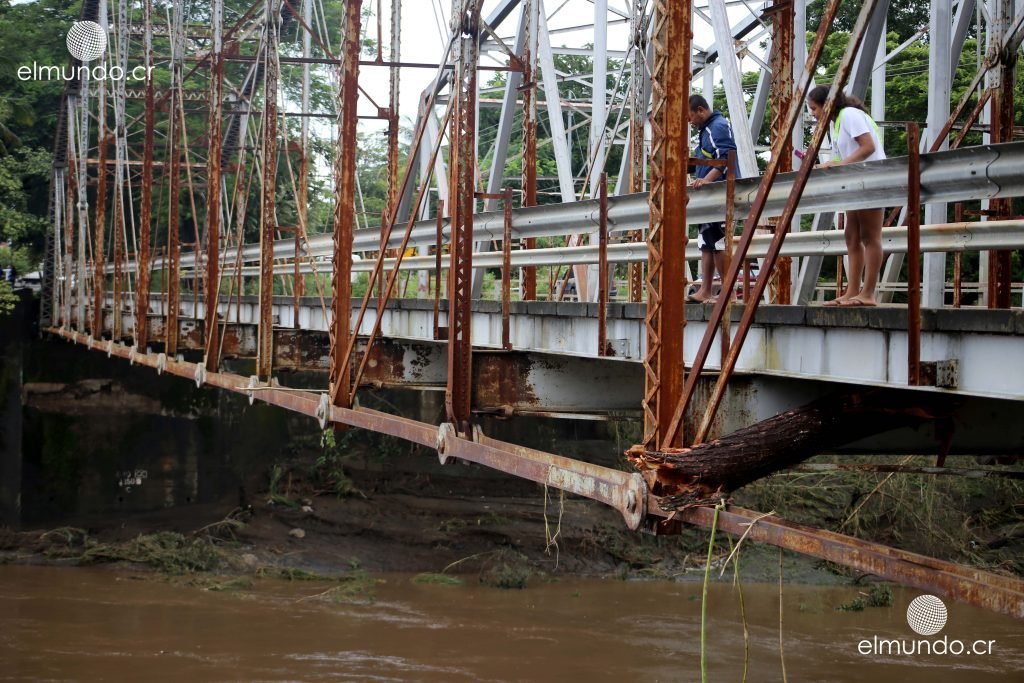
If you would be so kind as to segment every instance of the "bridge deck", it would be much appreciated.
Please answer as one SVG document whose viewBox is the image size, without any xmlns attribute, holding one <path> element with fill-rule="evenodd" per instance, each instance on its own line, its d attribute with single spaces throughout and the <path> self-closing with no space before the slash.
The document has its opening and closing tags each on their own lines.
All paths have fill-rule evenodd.
<svg viewBox="0 0 1024 683">
<path fill-rule="evenodd" d="M 860 308 L 761 305 L 736 369 L 742 373 L 899 388 L 907 387 L 907 308 L 897 305 Z M 961 309 L 924 309 L 921 316 L 922 358 L 929 390 L 984 397 L 1024 401 L 1024 310 Z M 591 302 L 512 302 L 509 316 L 510 339 L 515 351 L 598 359 L 598 305 Z M 628 362 L 641 363 L 645 346 L 644 304 L 609 303 L 606 325 L 610 355 Z M 389 303 L 384 312 L 380 334 L 387 340 L 434 341 L 434 301 L 421 299 L 397 299 Z M 298 332 L 328 332 L 330 321 L 316 298 L 301 299 L 297 324 L 293 298 L 275 297 L 273 314 L 276 327 Z M 257 297 L 242 297 L 239 305 L 222 303 L 218 313 L 222 319 L 239 325 L 237 355 L 254 355 L 258 307 Z M 482 349 L 500 349 L 502 336 L 501 302 L 474 301 L 473 345 Z M 688 304 L 683 355 L 689 365 L 704 332 L 711 307 Z M 183 301 L 183 330 L 186 335 L 204 315 L 203 305 Z M 151 311 L 155 342 L 161 338 L 162 302 L 154 296 Z M 376 314 L 374 309 L 365 317 L 360 334 L 369 334 Z M 446 325 L 447 301 L 440 301 L 440 325 Z M 715 370 L 720 353 L 714 349 L 707 369 Z M 734 322 L 742 315 L 742 303 L 733 307 Z"/>
</svg>

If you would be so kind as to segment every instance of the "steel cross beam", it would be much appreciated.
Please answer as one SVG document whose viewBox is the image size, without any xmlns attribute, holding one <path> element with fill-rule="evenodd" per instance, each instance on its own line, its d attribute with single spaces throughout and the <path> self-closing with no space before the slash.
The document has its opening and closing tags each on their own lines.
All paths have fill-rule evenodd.
<svg viewBox="0 0 1024 683">
<path fill-rule="evenodd" d="M 333 230 L 333 284 L 331 298 L 332 321 L 330 339 L 330 373 L 329 396 L 331 405 L 343 408 L 349 407 L 351 384 L 348 360 L 352 341 L 350 329 L 351 309 L 351 272 L 356 184 L 356 143 L 358 88 L 361 12 L 359 2 L 347 2 L 342 27 L 343 37 L 339 82 L 338 145 L 334 163 L 335 195 Z"/>
<path fill-rule="evenodd" d="M 686 283 L 685 255 L 687 230 L 688 106 L 692 36 L 692 1 L 659 0 L 655 5 L 653 35 L 654 60 L 652 79 L 650 226 L 648 236 L 648 302 L 646 318 L 647 347 L 645 356 L 644 431 L 643 443 L 647 449 L 663 449 L 681 444 L 682 435 L 668 433 L 672 412 L 682 393 L 685 316 L 684 294 Z"/>
<path fill-rule="evenodd" d="M 471 435 L 472 307 L 473 216 L 476 204 L 475 187 L 477 68 L 479 58 L 480 0 L 452 0 L 452 33 L 459 37 L 452 88 L 456 102 L 449 139 L 454 150 L 450 160 L 450 196 L 449 201 L 452 230 L 449 278 L 448 380 L 445 397 L 447 417 L 460 435 Z"/>
</svg>

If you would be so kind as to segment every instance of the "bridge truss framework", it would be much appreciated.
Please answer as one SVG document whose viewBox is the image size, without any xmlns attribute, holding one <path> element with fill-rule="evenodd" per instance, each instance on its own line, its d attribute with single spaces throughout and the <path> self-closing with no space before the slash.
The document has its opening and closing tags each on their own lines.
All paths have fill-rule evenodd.
<svg viewBox="0 0 1024 683">
<path fill-rule="evenodd" d="M 723 0 L 594 0 L 586 48 L 556 48 L 555 11 L 541 0 L 451 0 L 445 46 L 435 64 L 402 62 L 402 0 L 378 3 L 265 0 L 226 9 L 225 2 L 160 4 L 150 0 L 85 0 L 81 18 L 99 23 L 110 37 L 109 66 L 155 66 L 158 76 L 133 89 L 124 81 L 68 81 L 56 136 L 51 211 L 53 221 L 43 318 L 50 331 L 95 349 L 316 417 L 320 422 L 376 429 L 436 448 L 443 460 L 462 458 L 605 502 L 620 510 L 630 527 L 664 528 L 665 514 L 641 477 L 492 440 L 472 424 L 472 304 L 486 280 L 478 262 L 501 243 L 503 307 L 509 307 L 512 265 L 521 266 L 520 297 L 537 298 L 537 259 L 529 226 L 559 212 L 581 228 L 561 233 L 569 261 L 548 283 L 551 300 L 565 296 L 571 279 L 580 300 L 608 304 L 610 235 L 646 253 L 630 260 L 626 290 L 631 301 L 646 301 L 644 448 L 653 453 L 705 441 L 759 303 L 807 303 L 821 272 L 821 255 L 784 256 L 786 239 L 798 222 L 804 190 L 814 193 L 810 163 L 792 172 L 792 148 L 805 149 L 803 104 L 841 2 L 830 0 L 809 44 L 804 0 L 776 0 L 762 7 Z M 890 218 L 906 228 L 911 336 L 921 307 L 940 308 L 946 303 L 946 252 L 926 251 L 919 272 L 920 226 L 947 223 L 946 203 L 921 204 L 921 155 L 960 146 L 969 130 L 982 130 L 986 143 L 1014 145 L 1014 70 L 1024 34 L 1024 3 L 1012 0 L 931 0 L 928 111 L 923 130 L 904 122 L 911 143 L 906 163 L 904 209 Z M 760 177 L 741 213 L 743 227 L 722 284 L 723 291 L 749 286 L 738 326 L 731 326 L 730 296 L 715 303 L 693 364 L 684 368 L 685 292 L 691 274 L 686 259 L 688 221 L 703 211 L 733 211 L 739 182 L 730 178 L 718 209 L 702 207 L 686 188 L 690 152 L 686 99 L 698 78 L 709 93 L 721 79 L 738 143 L 736 163 L 746 178 Z M 378 340 L 385 305 L 413 269 L 419 296 L 447 299 L 447 316 L 435 316 L 434 337 L 448 346 L 447 421 L 438 427 L 358 408 L 357 395 L 371 354 L 355 351 Z M 763 519 L 752 528 L 756 537 L 1024 617 L 1021 584 L 817 532 L 808 537 L 783 523 Z M 320 394 L 277 389 L 273 379 L 274 293 L 317 296 L 330 325 L 329 388 Z M 908 44 L 888 53 L 884 38 L 889 0 L 865 0 L 832 84 L 862 98 L 871 89 L 872 116 L 885 122 L 886 64 Z M 387 191 L 379 228 L 360 227 L 359 119 L 385 122 Z M 232 300 L 250 292 L 260 296 L 256 374 L 247 378 L 220 371 Z M 1013 234 L 982 255 L 982 303 L 989 308 L 1011 307 L 1010 250 L 1024 242 Z M 422 96 L 404 168 L 400 162 L 400 77 L 409 68 L 433 69 L 435 79 Z M 499 119 L 491 149 L 480 147 L 481 73 L 505 74 Z M 202 321 L 203 358 L 193 363 L 179 357 L 179 317 L 184 296 Z M 950 101 L 952 78 L 971 29 L 986 42 L 977 55 L 977 73 L 961 101 Z M 714 347 L 723 351 L 717 382 L 696 425 L 683 420 Z M 1012 225 L 1012 189 L 963 195 L 982 202 L 981 217 L 998 225 Z M 560 206 L 538 205 L 538 146 L 551 145 Z M 616 226 L 609 208 L 623 192 L 643 193 L 645 225 Z M 555 55 L 589 56 L 593 73 L 582 76 L 557 72 Z M 766 227 L 771 236 L 759 262 L 765 277 L 745 279 L 756 234 Z M 388 72 L 387 102 L 377 102 L 360 76 L 370 69 Z M 355 314 L 350 308 L 355 253 L 370 277 Z M 749 102 L 741 86 L 744 58 L 762 65 L 758 85 Z M 314 150 L 327 126 L 332 126 L 329 179 Z M 812 231 L 829 232 L 839 201 L 816 212 Z M 162 339 L 150 334 L 150 300 L 160 296 Z M 333 194 L 329 221 L 314 213 L 316 192 Z M 517 161 L 522 174 L 518 203 L 508 187 L 509 163 Z M 826 130 L 819 126 L 806 146 L 807 158 L 817 158 Z M 890 256 L 884 278 L 894 283 L 903 269 L 901 254 Z M 586 133 L 585 162 L 575 169 L 571 143 Z M 609 25 L 629 25 L 625 45 L 610 45 Z M 770 105 L 770 150 L 755 144 Z M 706 510 L 696 508 L 676 517 L 706 525 Z M 501 223 L 501 236 L 481 239 L 480 224 Z M 376 23 L 376 55 L 366 55 L 363 40 Z M 567 83 L 587 88 L 590 99 L 567 98 Z M 912 348 L 908 358 L 910 384 L 921 382 Z M 328 69 L 328 101 L 313 83 Z M 414 237 L 436 224 L 434 243 Z M 402 265 L 412 244 L 420 260 Z M 706 47 L 695 44 L 695 34 L 714 37 Z M 617 75 L 604 56 L 622 60 Z M 371 315 L 370 334 L 357 335 Z M 619 150 L 619 169 L 607 167 Z M 491 160 L 486 178 L 479 159 Z M 758 174 L 759 153 L 768 165 Z"/>
</svg>

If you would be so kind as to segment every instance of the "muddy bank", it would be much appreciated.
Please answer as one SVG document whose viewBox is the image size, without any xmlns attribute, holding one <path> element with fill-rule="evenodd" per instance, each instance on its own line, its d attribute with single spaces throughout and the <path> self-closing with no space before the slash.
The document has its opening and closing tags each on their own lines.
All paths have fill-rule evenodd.
<svg viewBox="0 0 1024 683">
<path fill-rule="evenodd" d="M 371 453 L 345 459 L 344 484 L 317 474 L 316 461 L 281 465 L 267 477 L 265 487 L 240 493 L 242 500 L 171 508 L 155 512 L 69 519 L 59 530 L 0 531 L 0 562 L 80 565 L 105 563 L 175 572 L 198 570 L 232 573 L 278 573 L 292 570 L 336 576 L 357 569 L 372 572 L 444 573 L 515 588 L 557 577 L 651 578 L 677 580 L 702 578 L 708 542 L 707 532 L 688 528 L 681 536 L 653 537 L 628 531 L 617 511 L 578 497 L 543 488 L 466 463 L 443 468 L 427 453 L 390 455 L 385 461 Z M 784 571 L 788 581 L 807 583 L 842 583 L 850 580 L 814 559 L 787 555 Z M 778 550 L 751 544 L 744 549 L 742 566 L 745 581 L 777 581 Z M 727 541 L 720 537 L 715 553 L 719 563 L 728 555 Z M 343 496 L 323 489 L 344 486 Z"/>
</svg>

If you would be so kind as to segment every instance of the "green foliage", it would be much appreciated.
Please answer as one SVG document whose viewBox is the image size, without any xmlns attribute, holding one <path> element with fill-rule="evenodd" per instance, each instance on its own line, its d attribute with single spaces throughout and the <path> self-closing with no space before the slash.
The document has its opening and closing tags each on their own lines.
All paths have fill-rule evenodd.
<svg viewBox="0 0 1024 683">
<path fill-rule="evenodd" d="M 0 315 L 5 315 L 11 313 L 14 309 L 14 307 L 18 301 L 18 297 L 13 292 L 10 284 L 5 280 L 0 280 Z"/>
<path fill-rule="evenodd" d="M 863 597 L 859 595 L 848 602 L 842 604 L 835 608 L 839 611 L 860 612 L 866 608 L 866 603 Z"/>
<path fill-rule="evenodd" d="M 353 482 L 347 475 L 344 468 L 345 461 L 349 456 L 347 445 L 351 432 L 346 432 L 341 439 L 337 439 L 333 428 L 328 428 L 321 435 L 321 452 L 314 465 L 312 472 L 313 478 L 319 486 L 325 487 L 339 497 L 350 495 L 358 491 Z"/>
<path fill-rule="evenodd" d="M 892 605 L 894 597 L 890 586 L 883 584 L 873 584 L 869 590 L 868 599 L 868 605 L 872 607 L 888 607 Z"/>
<path fill-rule="evenodd" d="M 227 555 L 205 537 L 186 537 L 176 532 L 158 532 L 153 534 L 141 535 L 134 539 L 123 543 L 104 544 L 88 542 L 80 558 L 83 563 L 96 562 L 128 562 L 148 565 L 160 571 L 172 574 L 177 574 L 201 571 L 212 571 L 228 564 Z"/>
<path fill-rule="evenodd" d="M 887 17 L 887 24 L 889 31 L 894 32 L 899 36 L 898 42 L 902 42 L 914 35 L 920 28 L 928 26 L 930 3 L 926 0 L 914 0 L 903 2 L 894 0 L 890 2 Z M 832 27 L 833 32 L 851 32 L 863 4 L 863 0 L 854 0 L 841 3 Z M 822 16 L 828 0 L 810 0 L 807 4 L 807 29 L 814 31 L 820 25 Z"/>
<path fill-rule="evenodd" d="M 503 548 L 485 563 L 480 574 L 480 582 L 487 586 L 504 589 L 525 589 L 533 572 L 525 555 L 511 549 Z"/>
<path fill-rule="evenodd" d="M 279 464 L 274 464 L 270 470 L 269 475 L 268 498 L 272 503 L 296 507 L 296 502 L 291 499 L 288 491 L 282 491 L 281 486 L 283 480 L 287 472 L 286 468 Z"/>
<path fill-rule="evenodd" d="M 45 150 L 20 147 L 7 154 L 0 154 L 0 243 L 10 243 L 0 250 L 0 260 L 6 265 L 12 262 L 21 273 L 32 271 L 42 249 L 47 222 L 45 213 L 47 205 L 47 191 L 52 155 Z"/>
<path fill-rule="evenodd" d="M 892 590 L 888 585 L 880 584 L 872 584 L 868 593 L 861 593 L 851 600 L 845 603 L 841 604 L 836 608 L 838 611 L 859 612 L 863 611 L 867 607 L 890 607 L 893 603 L 893 594 Z"/>
<path fill-rule="evenodd" d="M 463 584 L 463 580 L 457 577 L 441 573 L 422 573 L 417 575 L 413 578 L 413 582 L 417 584 L 452 586 L 458 586 Z"/>
</svg>

